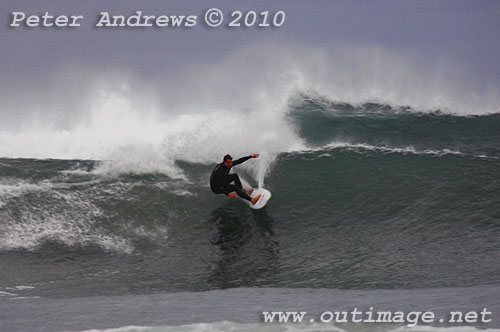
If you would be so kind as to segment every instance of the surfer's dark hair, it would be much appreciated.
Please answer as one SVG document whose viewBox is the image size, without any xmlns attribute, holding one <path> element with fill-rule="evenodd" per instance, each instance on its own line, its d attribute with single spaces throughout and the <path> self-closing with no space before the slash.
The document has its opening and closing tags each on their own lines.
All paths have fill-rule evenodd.
<svg viewBox="0 0 500 332">
<path fill-rule="evenodd" d="M 226 154 L 223 159 L 224 163 L 225 162 L 228 160 L 232 160 L 233 159 L 231 155 L 227 154 Z"/>
</svg>

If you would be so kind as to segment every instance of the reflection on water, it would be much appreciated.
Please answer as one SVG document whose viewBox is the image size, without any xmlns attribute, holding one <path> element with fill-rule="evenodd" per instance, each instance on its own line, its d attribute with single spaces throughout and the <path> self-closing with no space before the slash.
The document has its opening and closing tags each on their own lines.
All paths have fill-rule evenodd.
<svg viewBox="0 0 500 332">
<path fill-rule="evenodd" d="M 269 279 L 278 264 L 278 246 L 273 229 L 273 220 L 265 208 L 260 210 L 253 210 L 238 202 L 231 201 L 213 210 L 209 222 L 215 226 L 216 230 L 211 243 L 219 248 L 219 256 L 213 267 L 213 273 L 208 282 L 218 288 L 239 287 L 243 286 L 248 287 L 258 285 L 262 282 Z"/>
</svg>

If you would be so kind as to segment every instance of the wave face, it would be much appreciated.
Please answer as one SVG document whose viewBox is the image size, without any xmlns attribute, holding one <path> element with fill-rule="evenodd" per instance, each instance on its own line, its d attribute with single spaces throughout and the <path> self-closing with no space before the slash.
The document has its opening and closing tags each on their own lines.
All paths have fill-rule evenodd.
<svg viewBox="0 0 500 332">
<path fill-rule="evenodd" d="M 118 171 L 109 164 L 115 161 L 14 159 L 0 159 L 0 249 L 3 259 L 28 260 L 36 256 L 38 264 L 13 267 L 17 279 L 1 282 L 25 285 L 27 273 L 39 275 L 40 294 L 59 293 L 48 266 L 53 266 L 63 278 L 71 275 L 76 263 L 84 277 L 77 280 L 89 287 L 75 287 L 75 295 L 92 289 L 118 295 L 131 278 L 138 287 L 127 292 L 177 291 L 235 287 L 316 287 L 350 289 L 388 289 L 434 287 L 459 287 L 499 283 L 500 270 L 496 261 L 500 254 L 500 214 L 497 206 L 500 195 L 499 136 L 500 118 L 498 114 L 467 117 L 370 103 L 357 106 L 299 94 L 291 101 L 284 122 L 300 144 L 292 146 L 281 143 L 274 147 L 276 155 L 264 166 L 256 158 L 235 169 L 253 187 L 265 179 L 265 186 L 274 193 L 266 209 L 253 212 L 243 202 L 212 194 L 208 186 L 208 178 L 214 163 L 201 157 L 196 161 L 177 159 L 170 165 L 175 172 L 152 168 L 137 172 L 133 168 Z"/>
<path fill-rule="evenodd" d="M 500 104 L 497 92 L 475 91 L 445 68 L 423 68 L 381 49 L 340 50 L 334 55 L 315 50 L 258 46 L 233 54 L 208 67 L 185 69 L 175 82 L 161 79 L 148 80 L 129 73 L 66 72 L 32 91 L 2 89 L 0 112 L 9 120 L 0 122 L 0 266 L 0 305 L 6 317 L 33 313 L 9 300 L 37 302 L 38 315 L 53 330 L 60 330 L 66 317 L 49 315 L 72 307 L 75 322 L 86 322 L 96 303 L 111 314 L 96 313 L 95 317 L 104 317 L 102 324 L 68 325 L 69 330 L 110 327 L 112 313 L 134 311 L 111 322 L 124 331 L 134 330 L 133 324 L 158 326 L 137 330 L 176 330 L 181 323 L 184 330 L 262 329 L 254 324 L 256 310 L 247 312 L 245 322 L 233 322 L 233 317 L 245 316 L 243 309 L 214 319 L 210 307 L 199 308 L 205 315 L 179 321 L 163 319 L 167 310 L 141 316 L 152 308 L 151 303 L 170 303 L 170 295 L 180 306 L 174 314 L 200 303 L 219 303 L 234 309 L 234 301 L 223 290 L 242 290 L 241 299 L 249 299 L 259 292 L 283 291 L 276 304 L 287 304 L 328 293 L 322 304 L 336 298 L 343 307 L 355 295 L 360 303 L 384 304 L 393 291 L 393 307 L 410 306 L 423 294 L 422 310 L 430 303 L 445 311 L 457 303 L 475 310 L 480 306 L 498 312 L 500 213 L 498 208 L 500 193 Z M 265 186 L 274 194 L 266 208 L 255 212 L 243 202 L 211 193 L 207 180 L 213 167 L 228 152 L 236 158 L 258 152 L 263 155 L 235 168 L 248 186 Z M 128 302 L 145 296 L 141 311 Z M 48 330 L 27 321 L 25 331 Z M 257 308 L 275 297 L 261 295 L 264 299 Z M 193 296 L 182 302 L 187 291 Z M 432 332 L 441 328 L 421 327 Z M 19 326 L 14 318 L 9 326 Z M 386 330 L 406 329 L 392 326 Z M 204 294 L 207 302 L 198 300 Z"/>
<path fill-rule="evenodd" d="M 433 142 L 446 138 L 453 145 L 452 139 L 469 130 L 459 124 L 494 128 L 487 115 L 499 114 L 500 110 L 498 87 L 488 86 L 477 87 L 467 79 L 469 75 L 458 70 L 459 66 L 436 63 L 424 66 L 411 57 L 380 48 L 356 48 L 338 47 L 334 51 L 285 45 L 253 44 L 214 62 L 183 67 L 173 72 L 159 72 L 157 76 L 146 78 L 137 73 L 119 69 L 98 72 L 77 66 L 63 69 L 42 81 L 0 83 L 0 113 L 3 119 L 0 124 L 0 157 L 16 158 L 86 159 L 108 161 L 101 169 L 109 173 L 145 173 L 158 172 L 173 177 L 183 177 L 182 173 L 175 165 L 175 161 L 180 160 L 196 163 L 216 163 L 221 157 L 221 150 L 244 156 L 258 150 L 264 155 L 258 162 L 260 167 L 253 176 L 262 184 L 270 165 L 279 154 L 307 148 L 303 141 L 317 141 L 311 131 L 319 130 L 327 140 L 342 136 L 364 143 L 367 134 L 382 141 L 390 138 L 381 126 L 376 133 L 365 126 L 363 115 L 355 122 L 356 116 L 387 110 L 384 123 L 395 128 L 389 132 L 396 135 L 395 126 L 406 125 L 399 130 L 408 134 L 405 139 L 388 143 L 415 145 L 424 138 L 409 136 L 423 134 L 422 126 L 434 126 L 436 135 L 442 122 L 450 124 L 456 131 L 448 130 L 449 137 L 435 137 Z M 299 134 L 290 119 L 290 112 L 295 110 L 294 103 L 305 95 L 315 101 L 313 106 L 315 114 L 308 113 L 299 126 L 304 135 Z M 318 122 L 325 113 L 331 126 L 333 113 L 347 122 L 335 127 L 341 131 L 334 135 Z M 423 115 L 430 114 L 427 122 L 412 115 L 398 115 L 390 121 L 392 112 L 406 109 Z M 471 116 L 487 120 L 467 121 L 458 118 Z M 436 111 L 452 118 L 432 116 Z M 418 127 L 413 127 L 412 119 L 416 119 Z"/>
<path fill-rule="evenodd" d="M 420 154 L 453 154 L 474 157 L 499 158 L 497 145 L 498 139 L 496 132 L 500 122 L 500 116 L 496 114 L 480 116 L 457 116 L 443 113 L 439 111 L 431 112 L 418 112 L 409 107 L 395 107 L 372 103 L 366 103 L 358 106 L 342 103 L 336 103 L 323 99 L 313 99 L 302 95 L 289 114 L 298 128 L 301 136 L 305 139 L 309 146 L 320 147 L 346 147 L 361 148 L 391 152 L 404 152 Z"/>
</svg>

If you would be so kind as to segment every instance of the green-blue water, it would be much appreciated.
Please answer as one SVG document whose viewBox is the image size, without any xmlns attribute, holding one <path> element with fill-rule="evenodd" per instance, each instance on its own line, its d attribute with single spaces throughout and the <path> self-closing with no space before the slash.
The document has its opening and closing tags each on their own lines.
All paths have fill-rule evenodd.
<svg viewBox="0 0 500 332">
<path fill-rule="evenodd" d="M 261 287 L 358 290 L 393 290 L 431 288 L 439 292 L 448 287 L 491 286 L 500 285 L 500 208 L 500 114 L 468 117 L 416 112 L 410 109 L 395 109 L 385 105 L 369 104 L 358 106 L 305 98 L 290 107 L 287 117 L 308 148 L 278 153 L 263 179 L 266 187 L 274 194 L 266 208 L 254 212 L 244 202 L 213 194 L 208 187 L 208 177 L 214 164 L 175 160 L 186 177 L 174 179 L 162 173 L 114 174 L 95 172 L 102 162 L 87 160 L 0 159 L 0 290 L 20 296 L 38 296 L 42 298 L 68 298 L 98 295 L 114 296 L 221 289 L 241 287 L 250 288 Z M 251 160 L 247 169 L 235 167 L 235 171 L 253 185 Z M 32 288 L 9 291 L 15 285 L 26 285 Z M 495 300 L 485 295 L 484 302 L 494 304 Z"/>
</svg>

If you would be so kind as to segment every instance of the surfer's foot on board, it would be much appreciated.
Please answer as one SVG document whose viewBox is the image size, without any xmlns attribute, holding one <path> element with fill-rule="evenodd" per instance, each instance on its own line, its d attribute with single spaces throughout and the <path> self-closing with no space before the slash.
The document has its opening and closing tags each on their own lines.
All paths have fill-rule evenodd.
<svg viewBox="0 0 500 332">
<path fill-rule="evenodd" d="M 251 188 L 246 190 L 246 194 L 250 196 L 254 190 L 255 189 Z"/>
<path fill-rule="evenodd" d="M 260 199 L 261 195 L 259 195 L 251 199 L 251 203 L 254 204 Z"/>
</svg>

